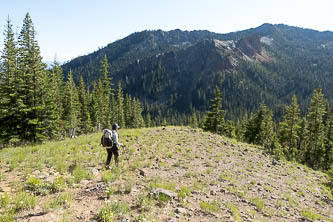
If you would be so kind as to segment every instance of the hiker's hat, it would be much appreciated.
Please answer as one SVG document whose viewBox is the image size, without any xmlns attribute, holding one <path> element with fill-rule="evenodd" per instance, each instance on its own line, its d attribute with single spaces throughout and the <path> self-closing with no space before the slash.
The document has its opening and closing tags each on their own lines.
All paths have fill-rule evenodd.
<svg viewBox="0 0 333 222">
<path fill-rule="evenodd" d="M 112 128 L 113 130 L 118 129 L 120 129 L 120 126 L 116 123 L 115 122 L 112 126 Z"/>
</svg>

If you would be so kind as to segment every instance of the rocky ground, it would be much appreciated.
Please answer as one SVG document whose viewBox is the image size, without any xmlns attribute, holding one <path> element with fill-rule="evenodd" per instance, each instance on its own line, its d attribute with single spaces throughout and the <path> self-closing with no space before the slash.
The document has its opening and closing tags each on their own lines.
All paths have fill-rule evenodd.
<svg viewBox="0 0 333 222">
<path fill-rule="evenodd" d="M 119 168 L 112 165 L 111 170 L 104 169 L 103 164 L 107 153 L 99 145 L 100 133 L 61 142 L 54 142 L 50 145 L 17 149 L 18 154 L 11 149 L 1 150 L 0 191 L 0 211 L 4 216 L 0 217 L 0 221 L 144 221 L 333 221 L 333 199 L 331 191 L 327 187 L 327 178 L 325 174 L 295 163 L 276 160 L 262 152 L 260 148 L 199 130 L 183 127 L 168 127 L 134 130 L 120 130 L 120 141 L 126 143 L 126 150 L 122 150 Z M 28 197 L 19 200 L 19 193 L 25 193 L 36 202 L 29 205 Z M 17 207 L 21 203 L 25 207 Z M 9 200 L 5 201 L 6 194 Z M 24 155 L 22 150 L 27 150 Z"/>
</svg>

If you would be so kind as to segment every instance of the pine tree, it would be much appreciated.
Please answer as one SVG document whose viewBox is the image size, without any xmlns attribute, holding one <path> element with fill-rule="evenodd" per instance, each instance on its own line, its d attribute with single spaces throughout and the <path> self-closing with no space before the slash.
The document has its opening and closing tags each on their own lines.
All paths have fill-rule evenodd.
<svg viewBox="0 0 333 222">
<path fill-rule="evenodd" d="M 132 117 L 133 117 L 132 110 L 133 110 L 132 105 L 132 100 L 131 95 L 130 97 L 127 93 L 124 100 L 124 113 L 125 123 L 128 128 L 133 128 L 133 124 Z"/>
<path fill-rule="evenodd" d="M 149 127 L 147 128 L 152 127 L 151 113 L 150 115 L 149 111 L 146 116 L 146 122 L 145 120 L 146 124 L 145 123 L 146 127 Z"/>
<path fill-rule="evenodd" d="M 42 63 L 42 58 L 40 55 L 40 50 L 35 37 L 36 33 L 31 19 L 28 12 L 24 20 L 22 28 L 18 38 L 18 63 L 20 74 L 23 77 L 24 83 L 22 92 L 24 96 L 23 101 L 26 107 L 24 110 L 24 118 L 22 122 L 23 126 L 22 125 L 24 139 L 34 142 L 44 140 L 46 139 L 45 132 L 49 129 L 45 129 L 45 125 L 43 124 L 44 118 L 43 116 L 47 108 L 45 105 L 45 100 L 43 90 L 46 84 L 45 81 L 46 80 L 45 75 L 47 75 L 46 69 L 46 65 Z"/>
<path fill-rule="evenodd" d="M 102 92 L 101 98 L 102 96 L 101 111 L 101 119 L 102 127 L 105 128 L 109 128 L 111 125 L 111 107 L 112 109 L 110 102 L 112 94 L 112 79 L 109 75 L 109 65 L 106 54 L 104 57 L 102 61 L 101 62 L 101 66 L 100 71 L 102 75 L 100 79 L 101 81 Z"/>
<path fill-rule="evenodd" d="M 297 159 L 298 151 L 298 147 L 300 140 L 299 136 L 299 132 L 301 128 L 301 124 L 300 113 L 299 107 L 297 103 L 297 99 L 295 95 L 292 98 L 292 102 L 290 106 L 286 106 L 285 110 L 285 114 L 283 118 L 283 122 L 280 123 L 279 136 L 281 144 L 285 147 L 285 148 L 284 152 L 288 159 L 291 160 L 295 160 Z"/>
<path fill-rule="evenodd" d="M 72 138 L 73 137 L 75 137 L 78 125 L 79 125 L 79 117 L 78 119 L 79 114 L 79 110 L 78 95 L 76 87 L 74 81 L 73 82 L 72 72 L 70 71 L 68 75 L 68 79 L 65 86 L 64 110 L 65 127 L 68 132 L 68 136 Z"/>
<path fill-rule="evenodd" d="M 56 106 L 57 119 L 58 123 L 57 124 L 57 128 L 59 128 L 59 134 L 64 136 L 65 134 L 64 129 L 65 131 L 63 116 L 63 111 L 64 89 L 64 80 L 63 73 L 62 69 L 60 65 L 57 61 L 54 61 L 53 65 L 52 63 L 50 82 L 53 93 Z"/>
<path fill-rule="evenodd" d="M 263 146 L 265 150 L 272 154 L 273 154 L 275 153 L 275 149 L 278 147 L 275 147 L 275 142 L 276 136 L 274 131 L 275 127 L 275 125 L 272 119 L 272 117 L 273 115 L 271 110 L 266 110 L 268 111 L 264 112 L 263 118 L 260 123 L 260 126 L 258 138 L 258 144 Z"/>
<path fill-rule="evenodd" d="M 313 97 L 311 99 L 309 107 L 309 112 L 307 116 L 309 127 L 309 131 L 308 135 L 309 143 L 307 149 L 306 163 L 311 167 L 315 169 L 322 168 L 324 164 L 325 142 L 325 128 L 323 118 L 326 113 L 326 104 L 322 92 L 321 88 L 319 88 L 314 91 Z"/>
<path fill-rule="evenodd" d="M 225 112 L 226 111 L 222 110 L 222 100 L 221 93 L 218 87 L 216 87 L 215 92 L 215 97 L 211 101 L 210 109 L 204 121 L 203 125 L 203 129 L 207 131 L 210 131 L 216 133 L 222 133 L 223 135 L 224 121 Z"/>
<path fill-rule="evenodd" d="M 270 152 L 273 153 L 273 147 L 270 145 L 274 144 L 275 135 L 274 128 L 274 124 L 272 120 L 272 111 L 267 109 L 266 104 L 262 103 L 259 108 L 257 112 L 255 114 L 251 114 L 251 116 L 247 123 L 244 135 L 244 138 L 246 142 L 264 146 L 265 149 Z"/>
<path fill-rule="evenodd" d="M 144 120 L 142 116 L 142 112 L 143 112 L 142 106 L 139 100 L 138 100 L 134 98 L 132 101 L 132 118 L 131 118 L 133 123 L 132 127 L 135 128 L 140 128 L 144 126 Z"/>
<path fill-rule="evenodd" d="M 92 131 L 92 129 L 90 115 L 88 108 L 88 99 L 86 91 L 85 84 L 81 75 L 80 78 L 78 89 L 78 97 L 80 110 L 79 115 L 79 127 L 82 132 L 86 134 Z"/>
<path fill-rule="evenodd" d="M 92 128 L 93 131 L 100 130 L 98 129 L 98 125 L 100 122 L 100 116 L 98 106 L 98 95 L 97 91 L 98 91 L 96 82 L 94 80 L 93 85 L 93 90 L 91 94 L 88 90 L 89 98 L 89 107 L 88 105 L 89 113 L 91 118 Z"/>
<path fill-rule="evenodd" d="M 18 71 L 17 62 L 18 53 L 11 22 L 9 18 L 8 18 L 5 32 L 4 33 L 5 40 L 4 41 L 4 47 L 3 52 L 1 56 L 0 71 L 0 98 L 1 96 L 0 105 L 0 140 L 3 143 L 9 143 L 16 144 L 23 139 L 22 136 L 23 135 L 22 128 L 22 123 L 24 116 L 24 112 L 25 106 L 23 102 L 23 95 L 22 91 L 24 82 Z"/>
<path fill-rule="evenodd" d="M 116 121 L 120 126 L 124 128 L 126 127 L 125 123 L 124 110 L 123 97 L 123 93 L 121 85 L 121 84 L 119 81 L 117 93 L 116 106 Z"/>
<path fill-rule="evenodd" d="M 326 129 L 325 146 L 325 151 L 324 164 L 324 169 L 327 170 L 333 169 L 333 113 L 332 110 L 328 117 L 328 120 L 326 125 Z"/>
<path fill-rule="evenodd" d="M 193 112 L 192 116 L 190 118 L 189 125 L 194 128 L 197 128 L 199 124 L 198 123 L 197 116 L 195 112 Z"/>
</svg>

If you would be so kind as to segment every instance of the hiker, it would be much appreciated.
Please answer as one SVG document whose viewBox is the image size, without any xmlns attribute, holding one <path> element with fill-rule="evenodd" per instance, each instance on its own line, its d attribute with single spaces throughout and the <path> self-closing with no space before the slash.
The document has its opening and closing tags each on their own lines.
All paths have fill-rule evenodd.
<svg viewBox="0 0 333 222">
<path fill-rule="evenodd" d="M 109 143 L 107 138 L 106 142 L 102 141 L 102 144 L 106 149 L 108 154 L 106 162 L 106 165 L 105 163 L 107 170 L 109 167 L 109 165 L 112 158 L 112 153 L 114 156 L 116 165 L 118 166 L 118 157 L 119 155 L 118 150 L 118 146 L 123 146 L 123 144 L 118 142 L 118 129 L 120 129 L 119 125 L 116 123 L 112 125 L 112 131 L 108 130 L 107 132 L 103 131 L 105 132 L 101 140 L 103 140 L 103 138 L 104 137 L 105 139 L 106 132 L 108 134 L 106 137 L 110 137 L 111 135 L 111 140 Z"/>
</svg>

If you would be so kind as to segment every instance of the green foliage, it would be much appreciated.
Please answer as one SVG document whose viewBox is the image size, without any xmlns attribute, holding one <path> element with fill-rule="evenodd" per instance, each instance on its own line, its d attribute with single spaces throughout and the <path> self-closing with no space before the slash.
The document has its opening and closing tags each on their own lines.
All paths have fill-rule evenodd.
<svg viewBox="0 0 333 222">
<path fill-rule="evenodd" d="M 306 137 L 307 141 L 308 141 L 307 146 L 303 147 L 302 146 L 305 157 L 304 161 L 311 167 L 318 169 L 323 168 L 325 165 L 324 161 L 325 153 L 325 126 L 323 120 L 324 116 L 326 113 L 326 107 L 325 100 L 323 96 L 321 88 L 315 90 L 310 102 L 309 108 L 309 112 L 307 116 L 308 122 L 308 133 Z"/>
<path fill-rule="evenodd" d="M 106 197 L 109 198 L 115 193 L 115 189 L 112 187 L 110 186 L 106 188 L 105 193 Z"/>
<path fill-rule="evenodd" d="M 300 131 L 301 127 L 300 110 L 298 105 L 296 96 L 294 95 L 292 98 L 292 103 L 290 106 L 286 106 L 285 110 L 285 114 L 283 118 L 284 120 L 280 124 L 279 134 L 280 142 L 284 147 L 284 153 L 289 160 L 297 160 L 298 158 L 298 148 L 300 141 Z"/>
<path fill-rule="evenodd" d="M 242 221 L 242 217 L 241 216 L 238 208 L 236 208 L 238 207 L 230 203 L 226 203 L 225 205 L 227 209 L 229 209 L 232 213 L 232 215 L 235 220 L 235 221 L 239 222 L 237 221 Z"/>
<path fill-rule="evenodd" d="M 76 166 L 72 173 L 73 178 L 74 176 L 74 181 L 75 183 L 79 183 L 81 180 L 86 179 L 90 179 L 92 178 L 92 174 L 86 170 L 85 169 L 83 166 L 79 165 L 77 166 Z"/>
<path fill-rule="evenodd" d="M 121 214 L 123 215 L 129 212 L 130 208 L 129 206 L 126 202 L 120 201 L 118 202 L 110 203 L 106 204 L 103 208 L 100 209 L 96 217 L 97 217 L 97 220 L 106 221 L 113 221 L 116 219 L 117 215 Z"/>
<path fill-rule="evenodd" d="M 204 121 L 203 125 L 203 129 L 211 132 L 223 134 L 225 131 L 225 124 L 224 120 L 225 112 L 222 108 L 222 100 L 221 93 L 218 87 L 216 85 L 215 93 L 215 97 L 211 101 L 210 111 L 208 113 Z"/>
<path fill-rule="evenodd" d="M 102 176 L 101 178 L 103 182 L 111 182 L 112 178 L 112 173 L 109 171 L 105 171 Z"/>
<path fill-rule="evenodd" d="M 147 212 L 151 210 L 153 208 L 154 204 L 154 200 L 150 195 L 146 196 L 148 195 L 139 194 L 137 198 L 137 204 L 140 208 L 142 212 Z"/>
<path fill-rule="evenodd" d="M 250 199 L 250 201 L 255 207 L 256 205 L 256 209 L 261 212 L 262 212 L 265 206 L 264 207 L 264 203 L 263 199 L 262 199 L 258 197 Z"/>
<path fill-rule="evenodd" d="M 23 191 L 16 194 L 13 201 L 13 207 L 12 207 L 14 212 L 18 212 L 22 210 L 25 210 L 32 209 L 36 206 L 37 202 L 36 198 L 33 196 Z"/>
<path fill-rule="evenodd" d="M 44 182 L 40 179 L 35 177 L 30 177 L 25 184 L 25 189 L 29 190 L 38 195 L 43 194 L 47 194 L 49 190 L 47 184 L 43 183 Z"/>
<path fill-rule="evenodd" d="M 324 219 L 321 215 L 317 214 L 317 213 L 310 210 L 305 210 L 301 211 L 301 214 L 303 217 L 312 221 L 321 220 L 319 219 Z"/>
<path fill-rule="evenodd" d="M 220 211 L 220 204 L 216 201 L 200 201 L 200 208 L 206 211 L 212 212 L 216 212 Z"/>
<path fill-rule="evenodd" d="M 191 194 L 191 190 L 190 188 L 185 186 L 181 186 L 180 190 L 176 193 L 178 193 L 178 197 L 180 200 L 184 200 L 187 196 Z"/>
<path fill-rule="evenodd" d="M 53 210 L 60 207 L 69 208 L 72 202 L 72 195 L 69 193 L 63 193 L 59 195 L 58 195 L 53 199 L 47 202 L 43 207 L 43 212 L 50 212 L 48 211 Z"/>
<path fill-rule="evenodd" d="M 8 193 L 3 193 L 1 194 L 0 195 L 0 209 L 5 208 L 10 202 L 10 194 Z"/>
</svg>

